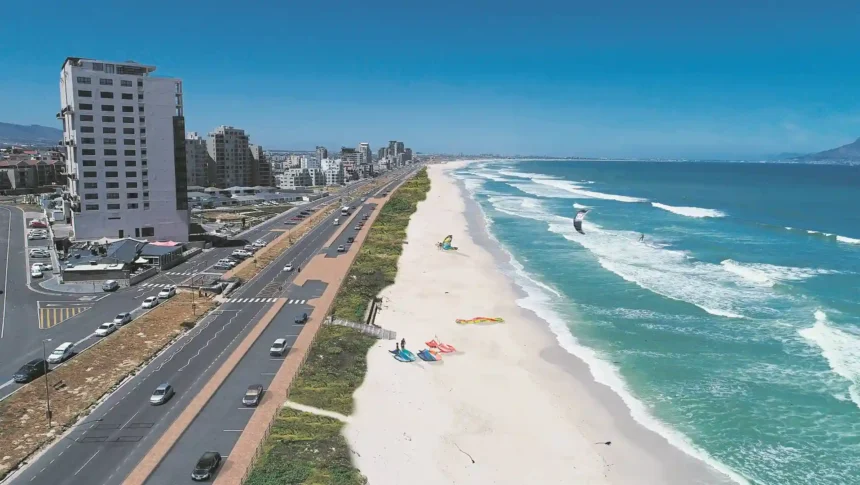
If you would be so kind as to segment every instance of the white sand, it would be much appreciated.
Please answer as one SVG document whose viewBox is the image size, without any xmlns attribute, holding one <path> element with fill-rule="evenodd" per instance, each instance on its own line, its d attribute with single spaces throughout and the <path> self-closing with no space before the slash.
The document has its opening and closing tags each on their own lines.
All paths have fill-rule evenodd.
<svg viewBox="0 0 860 485">
<path fill-rule="evenodd" d="M 703 464 L 669 445 L 664 439 L 634 422 L 618 396 L 594 382 L 583 363 L 561 349 L 542 321 L 516 305 L 517 293 L 490 251 L 477 245 L 468 230 L 484 231 L 484 227 L 467 227 L 466 204 L 459 187 L 447 173 L 452 164 L 430 166 L 432 190 L 411 221 L 395 285 L 383 291 L 384 306 L 375 323 L 406 338 L 408 348 L 417 354 L 434 335 L 462 351 L 436 363 L 399 363 L 387 351 L 395 346 L 393 341 L 381 341 L 368 352 L 368 376 L 356 393 L 356 410 L 343 432 L 355 453 L 355 463 L 372 485 L 417 481 L 435 484 L 601 484 L 727 483 L 725 478 Z M 457 325 L 454 319 L 499 315 L 506 323 L 485 326 Z M 435 243 L 451 233 L 459 252 L 437 251 Z M 594 444 L 612 440 L 611 446 Z"/>
</svg>

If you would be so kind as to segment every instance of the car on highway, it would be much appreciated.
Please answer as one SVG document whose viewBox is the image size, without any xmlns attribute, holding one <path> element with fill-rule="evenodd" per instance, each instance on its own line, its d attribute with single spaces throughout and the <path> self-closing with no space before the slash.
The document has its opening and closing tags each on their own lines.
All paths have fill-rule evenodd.
<svg viewBox="0 0 860 485">
<path fill-rule="evenodd" d="M 191 475 L 192 480 L 197 481 L 204 481 L 210 479 L 220 465 L 222 458 L 220 454 L 216 451 L 207 451 L 199 459 Z"/>
<path fill-rule="evenodd" d="M 347 243 L 353 243 L 354 241 L 354 237 L 351 236 L 347 238 Z"/>
<path fill-rule="evenodd" d="M 124 313 L 119 313 L 114 319 L 114 323 L 115 323 L 120 326 L 124 325 L 132 321 L 132 316 L 130 312 L 122 312 Z"/>
<path fill-rule="evenodd" d="M 345 252 L 346 250 L 344 245 L 340 245 L 337 247 L 337 251 L 340 252 Z"/>
<path fill-rule="evenodd" d="M 50 253 L 46 250 L 41 248 L 33 248 L 29 250 L 29 255 L 30 257 L 39 258 L 45 258 L 50 257 Z"/>
<path fill-rule="evenodd" d="M 96 329 L 95 334 L 102 337 L 106 336 L 114 332 L 117 328 L 117 324 L 113 322 L 105 322 Z"/>
<path fill-rule="evenodd" d="M 361 226 L 360 225 L 356 225 L 354 228 L 354 230 L 359 231 L 361 230 Z"/>
<path fill-rule="evenodd" d="M 150 404 L 155 405 L 160 405 L 166 403 L 175 393 L 174 389 L 170 384 L 166 383 L 162 383 L 154 390 L 149 400 Z"/>
<path fill-rule="evenodd" d="M 334 227 L 335 226 L 339 226 L 340 222 L 338 218 L 335 218 L 333 222 Z"/>
<path fill-rule="evenodd" d="M 284 222 L 285 225 L 295 225 L 299 222 L 293 220 L 289 220 Z"/>
<path fill-rule="evenodd" d="M 106 292 L 112 292 L 118 290 L 120 286 L 118 282 L 114 280 L 107 280 L 102 286 L 102 290 Z M 67 265 L 68 268 L 72 265 Z"/>
<path fill-rule="evenodd" d="M 288 263 L 283 269 L 283 271 L 287 271 L 288 272 L 293 271 L 293 265 L 292 263 Z"/>
<path fill-rule="evenodd" d="M 362 219 L 366 221 L 367 219 L 368 221 L 369 216 L 368 214 L 364 214 L 362 218 Z"/>
<path fill-rule="evenodd" d="M 155 296 L 150 296 L 145 299 L 142 304 L 143 309 L 144 308 L 152 308 L 158 305 L 159 301 L 157 297 Z"/>
<path fill-rule="evenodd" d="M 33 267 L 30 273 L 31 277 L 35 278 L 39 278 L 43 276 L 43 273 L 40 267 Z"/>
<path fill-rule="evenodd" d="M 244 395 L 242 401 L 245 406 L 253 407 L 258 405 L 262 397 L 264 391 L 262 384 L 254 384 L 249 386 Z"/>
<path fill-rule="evenodd" d="M 304 313 L 298 317 L 296 317 L 295 322 L 297 324 L 303 324 L 307 323 L 308 319 L 309 318 L 307 313 Z"/>
<path fill-rule="evenodd" d="M 55 349 L 47 358 L 47 362 L 51 364 L 55 364 L 62 363 L 73 355 L 74 343 L 72 342 L 64 342 Z"/>
<path fill-rule="evenodd" d="M 176 295 L 176 287 L 174 286 L 170 286 L 160 290 L 157 296 L 158 299 L 168 299 Z"/>
<path fill-rule="evenodd" d="M 275 340 L 270 348 L 270 356 L 278 357 L 283 355 L 286 350 L 287 346 L 287 340 L 284 338 L 279 338 Z"/>
<path fill-rule="evenodd" d="M 14 382 L 19 383 L 26 383 L 44 375 L 47 371 L 47 362 L 42 359 L 38 358 L 30 361 L 25 364 L 17 371 L 13 375 Z"/>
</svg>

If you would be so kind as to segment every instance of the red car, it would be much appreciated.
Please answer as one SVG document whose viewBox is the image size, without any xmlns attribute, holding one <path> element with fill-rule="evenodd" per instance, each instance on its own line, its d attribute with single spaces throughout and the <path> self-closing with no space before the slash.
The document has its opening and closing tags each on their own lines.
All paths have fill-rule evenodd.
<svg viewBox="0 0 860 485">
<path fill-rule="evenodd" d="M 47 228 L 47 224 L 40 220 L 32 220 L 29 224 L 30 229 L 31 228 Z"/>
</svg>

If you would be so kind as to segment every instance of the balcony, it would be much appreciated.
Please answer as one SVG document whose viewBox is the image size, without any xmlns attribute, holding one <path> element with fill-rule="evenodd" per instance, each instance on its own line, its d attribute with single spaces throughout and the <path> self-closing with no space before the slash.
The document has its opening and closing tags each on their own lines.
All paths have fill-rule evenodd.
<svg viewBox="0 0 860 485">
<path fill-rule="evenodd" d="M 71 130 L 65 133 L 64 132 L 63 142 L 62 144 L 66 146 L 75 146 L 75 142 L 76 136 L 77 135 L 76 130 Z"/>
</svg>

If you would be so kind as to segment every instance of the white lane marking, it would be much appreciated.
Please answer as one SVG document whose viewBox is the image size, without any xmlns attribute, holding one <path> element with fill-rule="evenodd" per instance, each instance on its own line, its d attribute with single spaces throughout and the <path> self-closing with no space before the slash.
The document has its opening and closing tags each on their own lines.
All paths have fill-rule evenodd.
<svg viewBox="0 0 860 485">
<path fill-rule="evenodd" d="M 224 432 L 241 432 L 244 430 L 240 429 L 225 429 Z"/>
<path fill-rule="evenodd" d="M 75 476 L 79 474 L 87 465 L 88 464 L 99 454 L 100 450 L 99 450 L 95 452 L 95 454 L 90 457 L 78 471 L 74 474 Z"/>
<path fill-rule="evenodd" d="M 0 318 L 0 339 L 3 338 L 5 331 L 5 320 L 7 303 L 8 278 L 9 258 L 11 242 L 12 213 L 10 209 L 4 208 L 9 214 L 9 221 L 7 235 L 7 253 L 5 263 L 5 272 L 4 285 L 2 318 Z"/>
<path fill-rule="evenodd" d="M 138 413 L 139 415 L 140 410 L 139 410 L 130 418 L 129 419 L 126 423 L 122 425 L 120 429 L 124 429 L 137 415 Z"/>
<path fill-rule="evenodd" d="M 11 380 L 10 378 L 10 380 L 6 382 L 1 385 L 0 384 L 0 389 L 2 389 L 10 385 L 14 384 L 14 380 Z"/>
</svg>

